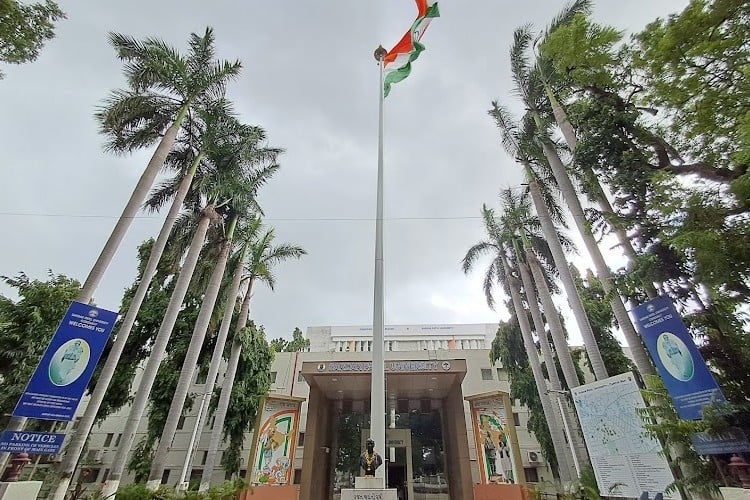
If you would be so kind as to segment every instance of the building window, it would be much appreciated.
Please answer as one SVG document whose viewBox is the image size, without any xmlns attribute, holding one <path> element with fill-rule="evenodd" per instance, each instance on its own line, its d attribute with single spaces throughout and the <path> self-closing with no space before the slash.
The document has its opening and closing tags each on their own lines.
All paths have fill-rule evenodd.
<svg viewBox="0 0 750 500">
<path fill-rule="evenodd" d="M 298 382 L 304 382 L 304 378 L 301 372 L 302 371 L 298 372 L 297 379 Z"/>
<path fill-rule="evenodd" d="M 524 469 L 524 473 L 526 482 L 530 482 L 535 483 L 539 482 L 539 478 L 538 474 L 537 469 L 536 467 L 525 467 Z"/>
<path fill-rule="evenodd" d="M 305 436 L 305 432 L 299 432 L 297 446 L 302 447 L 304 446 Z"/>
<path fill-rule="evenodd" d="M 198 370 L 197 374 L 196 375 L 196 381 L 195 383 L 199 385 L 201 384 L 205 384 L 207 380 L 207 376 L 208 374 L 206 371 L 202 370 Z"/>
<path fill-rule="evenodd" d="M 277 372 L 273 371 L 274 372 L 270 372 L 270 382 L 271 384 L 275 384 L 277 379 Z"/>
<path fill-rule="evenodd" d="M 207 456 L 208 452 L 203 450 L 202 455 L 201 465 L 205 465 L 206 464 Z"/>
<path fill-rule="evenodd" d="M 504 378 L 503 373 L 503 369 L 501 368 L 496 368 L 497 372 L 498 380 L 502 380 Z"/>
<path fill-rule="evenodd" d="M 96 468 L 93 469 L 85 468 L 81 471 L 80 482 L 83 483 L 96 483 L 98 476 L 100 472 L 100 469 Z"/>
<path fill-rule="evenodd" d="M 302 469 L 295 469 L 294 471 L 293 484 L 301 484 L 301 481 Z"/>
<path fill-rule="evenodd" d="M 114 434 L 112 433 L 108 433 L 106 436 L 103 446 L 104 447 L 106 448 L 110 446 L 114 437 Z"/>
<path fill-rule="evenodd" d="M 105 469 L 103 476 L 101 480 L 102 483 L 106 482 L 108 478 L 110 471 L 110 469 Z"/>
<path fill-rule="evenodd" d="M 215 421 L 215 415 L 211 417 L 211 418 L 208 422 L 209 427 L 212 429 L 213 429 Z"/>
<path fill-rule="evenodd" d="M 171 470 L 169 469 L 165 469 L 163 472 L 161 482 L 163 484 L 168 484 L 169 482 L 169 478 Z"/>
<path fill-rule="evenodd" d="M 516 412 L 514 412 L 512 413 L 513 417 L 514 426 L 520 426 L 520 418 L 518 413 Z"/>
<path fill-rule="evenodd" d="M 177 430 L 182 430 L 184 426 L 185 422 L 185 416 L 183 415 L 179 417 L 179 418 L 177 426 Z"/>
<path fill-rule="evenodd" d="M 367 341 L 367 350 L 368 352 L 372 351 L 372 341 Z"/>
<path fill-rule="evenodd" d="M 493 380 L 492 371 L 491 369 L 487 369 L 483 368 L 481 371 L 482 380 L 487 381 Z"/>
</svg>

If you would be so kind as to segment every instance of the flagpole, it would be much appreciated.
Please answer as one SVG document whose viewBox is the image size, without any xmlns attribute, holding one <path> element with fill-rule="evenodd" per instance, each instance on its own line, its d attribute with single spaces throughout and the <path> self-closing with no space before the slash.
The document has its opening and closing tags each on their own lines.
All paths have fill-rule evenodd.
<svg viewBox="0 0 750 500">
<path fill-rule="evenodd" d="M 375 262 L 373 319 L 373 339 L 371 385 L 370 437 L 375 441 L 375 449 L 382 455 L 385 450 L 385 385 L 384 362 L 384 269 L 383 246 L 383 140 L 384 66 L 384 57 L 388 52 L 380 45 L 374 54 L 379 66 L 379 120 L 378 143 L 377 188 L 376 217 Z M 385 477 L 385 467 L 381 466 L 376 471 L 376 477 Z"/>
</svg>

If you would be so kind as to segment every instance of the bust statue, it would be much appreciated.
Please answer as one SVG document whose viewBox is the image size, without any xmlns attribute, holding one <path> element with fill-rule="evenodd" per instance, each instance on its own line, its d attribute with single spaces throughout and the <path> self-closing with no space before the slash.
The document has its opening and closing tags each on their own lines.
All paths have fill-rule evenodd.
<svg viewBox="0 0 750 500">
<path fill-rule="evenodd" d="M 377 468 L 382 465 L 382 457 L 374 451 L 374 440 L 368 438 L 366 442 L 366 449 L 360 457 L 360 466 L 364 471 L 365 476 L 374 476 Z"/>
</svg>

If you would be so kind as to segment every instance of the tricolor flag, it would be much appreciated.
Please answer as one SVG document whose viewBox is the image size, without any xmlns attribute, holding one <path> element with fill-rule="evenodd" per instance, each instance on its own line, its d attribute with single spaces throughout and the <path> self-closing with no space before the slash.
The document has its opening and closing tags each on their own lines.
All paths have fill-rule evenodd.
<svg viewBox="0 0 750 500">
<path fill-rule="evenodd" d="M 389 94 L 391 85 L 404 79 L 410 74 L 411 64 L 426 47 L 419 42 L 433 18 L 439 17 L 438 5 L 436 0 L 416 0 L 418 14 L 410 29 L 403 37 L 384 57 L 384 97 Z"/>
</svg>

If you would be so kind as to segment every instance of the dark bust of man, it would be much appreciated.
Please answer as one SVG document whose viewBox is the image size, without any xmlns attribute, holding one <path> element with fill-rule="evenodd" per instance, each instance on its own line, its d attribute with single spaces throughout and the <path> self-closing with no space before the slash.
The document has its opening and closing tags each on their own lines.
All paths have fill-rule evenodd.
<svg viewBox="0 0 750 500">
<path fill-rule="evenodd" d="M 365 476 L 374 476 L 377 468 L 382 465 L 382 457 L 374 451 L 374 440 L 368 438 L 366 442 L 366 449 L 360 457 L 360 465 L 364 472 Z"/>
</svg>

